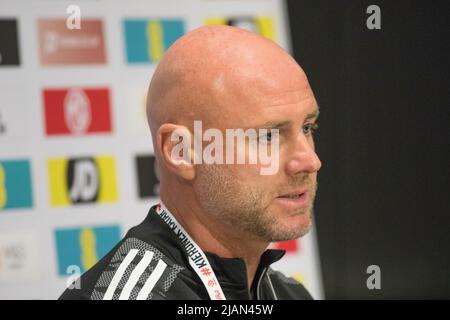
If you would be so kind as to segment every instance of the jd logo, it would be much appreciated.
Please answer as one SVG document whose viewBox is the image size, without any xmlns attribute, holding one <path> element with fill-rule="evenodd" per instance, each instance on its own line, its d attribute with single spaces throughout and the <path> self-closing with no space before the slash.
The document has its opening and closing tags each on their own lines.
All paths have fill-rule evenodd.
<svg viewBox="0 0 450 320">
<path fill-rule="evenodd" d="M 115 163 L 114 157 L 108 156 L 91 156 L 87 155 L 74 158 L 59 158 L 49 159 L 48 165 L 50 185 L 51 202 L 53 206 L 60 206 L 75 205 L 83 203 L 109 203 L 116 202 L 118 198 Z"/>
<path fill-rule="evenodd" d="M 98 197 L 100 185 L 99 176 L 99 170 L 94 159 L 92 158 L 80 158 L 76 159 L 70 159 L 68 165 L 67 182 L 68 184 L 69 196 L 73 204 L 80 203 L 85 203 L 96 202 Z"/>
</svg>

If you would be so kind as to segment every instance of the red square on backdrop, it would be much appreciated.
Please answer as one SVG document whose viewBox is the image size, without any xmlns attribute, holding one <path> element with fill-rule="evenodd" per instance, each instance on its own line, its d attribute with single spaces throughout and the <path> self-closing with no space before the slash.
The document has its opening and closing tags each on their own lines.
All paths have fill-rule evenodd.
<svg viewBox="0 0 450 320">
<path fill-rule="evenodd" d="M 284 250 L 288 253 L 296 253 L 300 251 L 300 246 L 299 239 L 295 239 L 291 240 L 280 242 L 275 243 L 275 248 L 278 249 Z"/>
<path fill-rule="evenodd" d="M 106 133 L 111 132 L 111 113 L 109 91 L 107 88 L 65 88 L 63 89 L 45 89 L 43 93 L 45 124 L 45 130 L 47 135 L 82 135 L 94 133 Z"/>
</svg>

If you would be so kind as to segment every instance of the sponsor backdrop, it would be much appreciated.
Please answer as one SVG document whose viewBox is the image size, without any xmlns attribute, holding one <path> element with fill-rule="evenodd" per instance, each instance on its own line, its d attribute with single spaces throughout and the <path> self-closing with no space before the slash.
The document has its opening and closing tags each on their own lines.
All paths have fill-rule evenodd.
<svg viewBox="0 0 450 320">
<path fill-rule="evenodd" d="M 148 84 L 156 65 L 168 47 L 178 38 L 188 31 L 205 24 L 227 24 L 249 29 L 273 40 L 289 50 L 289 33 L 284 2 L 272 0 L 224 1 L 214 0 L 116 1 L 110 0 L 86 1 L 0 0 L 1 11 L 0 16 L 0 298 L 53 299 L 58 297 L 70 279 L 89 268 L 114 246 L 130 227 L 144 219 L 150 206 L 158 201 L 159 187 L 150 135 L 145 118 L 145 97 Z M 287 256 L 275 267 L 303 282 L 315 298 L 322 298 L 320 268 L 314 230 L 302 239 L 272 245 L 287 250 Z M 81 10 L 81 29 L 69 29 L 75 11 L 67 11 L 70 4 L 76 4 Z"/>
</svg>

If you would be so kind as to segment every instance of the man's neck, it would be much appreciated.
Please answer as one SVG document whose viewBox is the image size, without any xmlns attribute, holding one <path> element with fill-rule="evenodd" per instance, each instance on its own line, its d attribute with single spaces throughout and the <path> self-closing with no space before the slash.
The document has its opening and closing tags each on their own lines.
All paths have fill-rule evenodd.
<svg viewBox="0 0 450 320">
<path fill-rule="evenodd" d="M 200 209 L 192 207 L 179 207 L 172 202 L 168 202 L 162 196 L 163 203 L 203 251 L 213 253 L 223 258 L 243 258 L 245 262 L 247 271 L 248 288 L 250 288 L 254 279 L 260 260 L 261 255 L 270 243 L 249 239 L 241 233 L 236 231 L 236 228 L 219 223 L 200 213 Z"/>
</svg>

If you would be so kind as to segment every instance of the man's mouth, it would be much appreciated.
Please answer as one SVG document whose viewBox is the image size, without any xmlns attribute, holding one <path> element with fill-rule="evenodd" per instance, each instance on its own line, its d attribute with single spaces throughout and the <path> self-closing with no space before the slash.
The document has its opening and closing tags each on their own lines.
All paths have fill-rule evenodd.
<svg viewBox="0 0 450 320">
<path fill-rule="evenodd" d="M 283 198 L 296 199 L 300 197 L 302 195 L 300 194 L 288 194 L 290 195 L 280 196 Z"/>
<path fill-rule="evenodd" d="M 299 188 L 289 191 L 286 192 L 279 196 L 279 197 L 286 198 L 297 198 L 306 193 L 307 193 L 308 189 L 305 187 L 301 188 Z"/>
<path fill-rule="evenodd" d="M 310 195 L 307 189 L 300 189 L 302 190 L 297 190 L 289 192 L 277 197 L 275 200 L 280 205 L 286 210 L 295 210 L 301 208 L 307 207 L 309 205 L 310 199 Z"/>
</svg>

